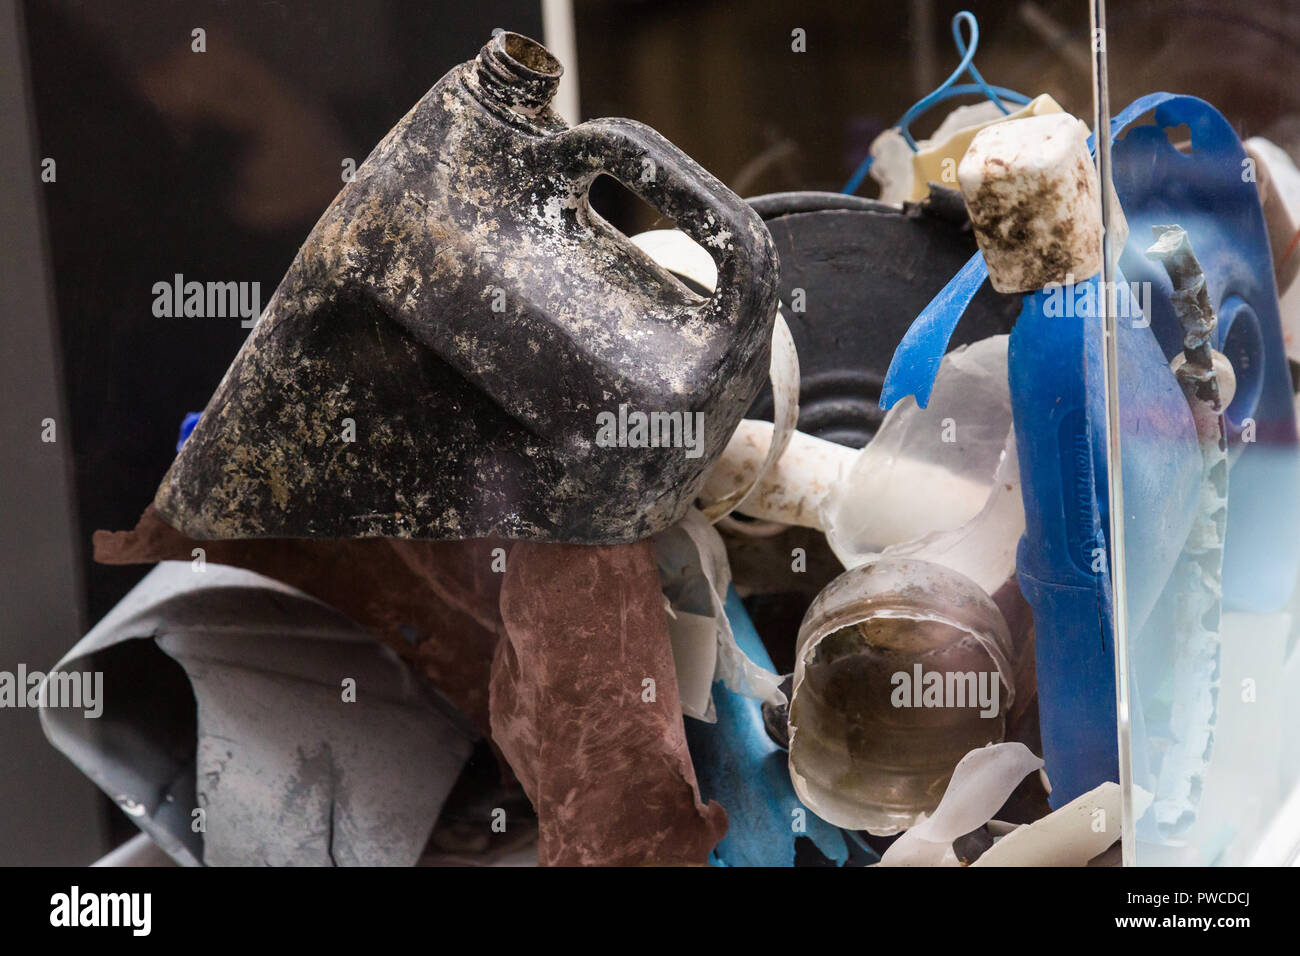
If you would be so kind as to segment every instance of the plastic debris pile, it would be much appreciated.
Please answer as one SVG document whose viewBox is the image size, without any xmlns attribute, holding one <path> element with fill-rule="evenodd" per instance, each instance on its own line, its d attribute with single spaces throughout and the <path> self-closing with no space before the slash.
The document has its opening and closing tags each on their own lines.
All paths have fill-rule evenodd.
<svg viewBox="0 0 1300 956">
<path fill-rule="evenodd" d="M 187 418 L 177 457 L 135 530 L 95 534 L 97 561 L 159 565 L 52 670 L 103 670 L 114 713 L 94 734 L 78 712 L 43 709 L 46 734 L 178 864 L 360 864 L 1079 865 L 1113 861 L 1121 823 L 1102 330 L 1108 300 L 1117 311 L 1129 628 L 1138 658 L 1169 661 L 1171 681 L 1132 687 L 1136 837 L 1171 847 L 1232 795 L 1204 785 L 1226 737 L 1243 730 L 1217 695 L 1236 631 L 1274 620 L 1289 601 L 1300 561 L 1300 502 L 1263 504 L 1264 481 L 1300 481 L 1291 370 L 1300 309 L 1278 310 L 1297 268 L 1279 238 L 1300 223 L 1299 172 L 1266 140 L 1244 144 L 1209 103 L 1164 93 L 1139 100 L 1112 122 L 1118 283 L 1102 288 L 1101 189 L 1087 126 L 1052 100 L 989 86 L 974 67 L 975 19 L 964 12 L 952 24 L 962 64 L 876 143 L 843 194 L 790 192 L 743 201 L 650 128 L 619 118 L 568 126 L 549 107 L 562 67 L 534 40 L 502 32 L 432 89 L 380 144 L 322 217 L 201 416 Z M 586 191 L 606 172 L 679 224 L 628 239 L 591 211 Z M 927 141 L 912 138 L 910 122 L 955 94 L 986 98 L 952 111 Z M 1235 176 L 1248 152 L 1268 165 L 1265 183 Z M 1187 123 L 1191 154 L 1173 148 L 1164 129 Z M 852 195 L 870 176 L 880 199 Z"/>
</svg>

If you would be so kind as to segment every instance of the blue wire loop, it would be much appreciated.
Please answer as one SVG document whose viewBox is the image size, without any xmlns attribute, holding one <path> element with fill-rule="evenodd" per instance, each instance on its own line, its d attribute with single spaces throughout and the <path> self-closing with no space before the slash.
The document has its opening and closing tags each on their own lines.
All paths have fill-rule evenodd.
<svg viewBox="0 0 1300 956">
<path fill-rule="evenodd" d="M 914 153 L 920 150 L 910 132 L 910 124 L 937 104 L 959 96 L 977 94 L 982 94 L 1005 115 L 1011 114 L 1003 100 L 1022 105 L 1029 103 L 1029 98 L 1017 92 L 988 84 L 972 62 L 978 47 L 979 33 L 978 23 L 974 15 L 968 11 L 960 11 L 952 19 L 952 29 L 955 45 L 961 58 L 957 67 L 943 83 L 909 108 L 895 126 Z M 868 155 L 857 168 L 844 187 L 843 193 L 852 194 L 861 186 L 873 163 L 875 157 Z M 974 80 L 973 84 L 954 84 L 965 72 Z M 970 35 L 969 46 L 962 35 L 962 24 L 968 25 Z"/>
</svg>

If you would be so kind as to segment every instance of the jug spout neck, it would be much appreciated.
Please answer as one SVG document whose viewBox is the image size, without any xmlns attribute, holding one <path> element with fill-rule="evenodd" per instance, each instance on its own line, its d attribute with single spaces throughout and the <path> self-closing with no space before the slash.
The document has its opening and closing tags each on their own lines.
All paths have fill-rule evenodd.
<svg viewBox="0 0 1300 956">
<path fill-rule="evenodd" d="M 504 31 L 496 34 L 480 51 L 475 61 L 478 84 L 483 93 L 502 105 L 530 117 L 536 116 L 546 110 L 555 95 L 564 68 L 558 60 L 540 43 L 517 33 Z"/>
</svg>

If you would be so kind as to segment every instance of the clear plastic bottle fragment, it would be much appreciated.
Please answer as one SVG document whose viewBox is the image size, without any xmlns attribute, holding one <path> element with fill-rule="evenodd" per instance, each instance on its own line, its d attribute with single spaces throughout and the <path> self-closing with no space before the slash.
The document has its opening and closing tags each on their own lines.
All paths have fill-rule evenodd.
<svg viewBox="0 0 1300 956">
<path fill-rule="evenodd" d="M 818 815 L 836 825 L 886 835 L 911 827 L 922 813 L 934 812 L 957 763 L 971 750 L 1003 739 L 1005 714 L 1013 698 L 1010 633 L 1000 611 L 980 586 L 960 573 L 934 563 L 913 559 L 886 558 L 848 571 L 827 586 L 810 607 L 799 631 L 790 720 L 790 771 L 799 798 Z"/>
</svg>

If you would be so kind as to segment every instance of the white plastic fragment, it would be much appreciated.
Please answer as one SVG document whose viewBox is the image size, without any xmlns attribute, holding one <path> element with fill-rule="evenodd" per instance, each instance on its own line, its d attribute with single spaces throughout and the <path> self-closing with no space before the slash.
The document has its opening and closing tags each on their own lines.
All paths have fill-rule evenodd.
<svg viewBox="0 0 1300 956">
<path fill-rule="evenodd" d="M 1015 829 L 982 854 L 972 866 L 1083 866 L 1110 847 L 1121 836 L 1122 816 L 1122 790 L 1116 782 L 1106 782 L 1035 822 Z M 1134 815 L 1139 818 L 1150 803 L 1150 794 L 1134 787 Z"/>
<path fill-rule="evenodd" d="M 1068 284 L 1095 276 L 1101 269 L 1100 183 L 1087 145 L 1088 129 L 1080 120 L 1067 114 L 1051 114 L 1011 120 L 984 128 L 975 137 L 958 168 L 958 180 L 993 287 L 1004 294 L 1035 291 L 1053 282 Z"/>
<path fill-rule="evenodd" d="M 891 547 L 960 528 L 981 514 L 995 489 L 1007 485 L 999 477 L 1012 420 L 1006 360 L 1008 337 L 1001 334 L 953 351 L 943 357 L 928 406 L 921 409 L 910 396 L 890 409 L 874 439 L 858 453 L 856 459 L 826 497 L 822 522 L 831 548 L 847 569 L 866 563 Z"/>
<path fill-rule="evenodd" d="M 970 752 L 957 765 L 942 799 L 934 814 L 908 830 L 886 850 L 879 863 L 883 866 L 918 866 L 959 865 L 950 847 L 953 841 L 987 823 L 1003 805 L 1025 776 L 1043 766 L 1043 761 L 1021 743 L 1009 742 L 990 745 Z"/>
<path fill-rule="evenodd" d="M 736 509 L 739 513 L 761 520 L 824 530 L 821 511 L 824 500 L 832 487 L 854 462 L 858 454 L 856 450 L 794 430 L 785 452 L 770 469 L 764 467 L 769 457 L 774 427 L 770 422 L 746 419 L 741 422 L 734 436 L 706 478 L 699 497 L 704 503 L 714 502 L 733 489 L 749 485 L 752 489 Z"/>
<path fill-rule="evenodd" d="M 736 693 L 781 705 L 787 701 L 780 688 L 780 678 L 750 660 L 738 646 L 723 607 L 732 576 L 722 538 L 703 514 L 692 507 L 679 523 L 653 537 L 662 585 L 669 603 L 668 627 L 684 714 L 713 723 L 716 719 L 711 693 L 713 681 L 719 680 Z"/>
<path fill-rule="evenodd" d="M 919 150 L 912 155 L 913 171 L 912 193 L 908 198 L 915 202 L 925 199 L 929 192 L 929 184 L 933 182 L 957 189 L 957 167 L 977 134 L 983 129 L 993 125 L 1031 116 L 1063 113 L 1061 106 L 1048 94 L 1041 94 L 1029 103 L 1007 114 L 1002 113 L 992 101 L 959 107 L 949 114 L 928 141 L 918 144 Z"/>
<path fill-rule="evenodd" d="M 712 686 L 717 660 L 717 622 L 712 614 L 705 615 L 669 609 L 669 633 L 682 708 L 685 715 L 711 723 L 717 721 L 712 695 Z"/>
<path fill-rule="evenodd" d="M 913 152 L 897 128 L 890 128 L 878 135 L 869 148 L 869 155 L 873 158 L 869 176 L 879 184 L 879 201 L 898 206 L 911 198 L 914 183 Z"/>
</svg>

